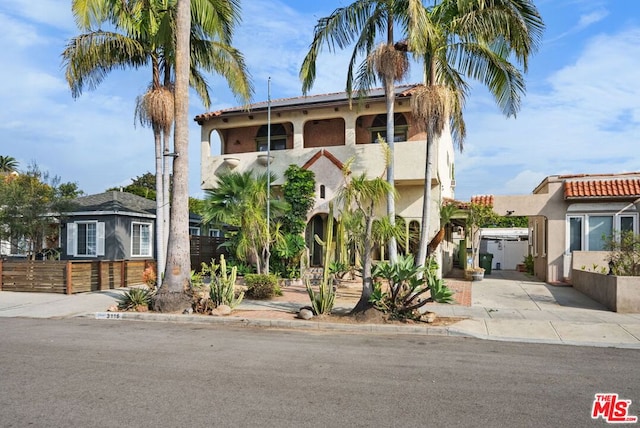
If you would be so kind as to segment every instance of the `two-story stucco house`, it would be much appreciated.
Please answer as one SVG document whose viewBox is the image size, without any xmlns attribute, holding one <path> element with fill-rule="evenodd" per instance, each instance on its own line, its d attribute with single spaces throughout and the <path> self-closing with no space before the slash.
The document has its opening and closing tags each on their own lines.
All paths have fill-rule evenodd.
<svg viewBox="0 0 640 428">
<path fill-rule="evenodd" d="M 583 266 L 590 268 L 597 265 L 599 270 L 607 268 L 605 245 L 607 238 L 614 236 L 616 232 L 631 231 L 639 234 L 640 192 L 640 172 L 632 173 L 606 174 L 554 175 L 546 178 L 528 195 L 506 196 L 493 196 L 491 201 L 495 212 L 501 215 L 529 216 L 531 254 L 533 255 L 535 273 L 537 277 L 550 283 L 570 280 L 572 269 L 579 269 Z M 485 197 L 475 197 L 476 201 L 489 198 Z"/>
<path fill-rule="evenodd" d="M 311 252 L 310 259 L 311 265 L 319 264 L 321 260 L 313 239 L 314 234 L 323 235 L 328 212 L 328 202 L 334 198 L 343 184 L 342 166 L 351 158 L 355 159 L 351 169 L 353 174 L 365 173 L 371 177 L 385 177 L 385 158 L 378 142 L 378 134 L 386 139 L 386 116 L 384 92 L 380 89 L 370 91 L 366 98 L 350 102 L 346 93 L 340 93 L 275 100 L 198 115 L 195 119 L 201 126 L 201 185 L 203 189 L 215 188 L 217 175 L 229 170 L 266 172 L 267 165 L 277 178 L 275 186 L 284 184 L 284 172 L 292 163 L 314 171 L 317 185 L 315 205 L 308 215 L 306 239 Z M 426 134 L 412 116 L 410 103 L 414 86 L 396 87 L 394 151 L 394 178 L 397 191 L 396 212 L 405 219 L 409 229 L 418 231 L 421 220 L 426 158 Z M 443 198 L 454 198 L 454 151 L 451 137 L 447 130 L 437 143 L 437 162 L 431 185 L 433 190 L 432 211 L 432 237 L 439 227 L 439 205 Z M 266 157 L 269 123 L 271 124 L 270 141 L 270 159 Z M 442 263 L 450 265 L 452 257 L 445 257 Z M 452 250 L 444 245 L 449 256 Z"/>
</svg>

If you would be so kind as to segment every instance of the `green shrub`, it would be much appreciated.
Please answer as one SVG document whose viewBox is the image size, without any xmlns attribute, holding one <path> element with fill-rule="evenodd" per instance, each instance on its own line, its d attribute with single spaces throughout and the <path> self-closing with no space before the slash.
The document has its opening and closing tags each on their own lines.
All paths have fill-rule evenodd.
<svg viewBox="0 0 640 428">
<path fill-rule="evenodd" d="M 524 258 L 524 263 L 526 271 L 528 274 L 533 275 L 534 273 L 534 260 L 532 255 L 529 255 Z"/>
<path fill-rule="evenodd" d="M 222 305 L 227 305 L 233 309 L 240 304 L 244 296 L 244 293 L 239 293 L 236 297 L 235 290 L 235 286 L 237 269 L 235 266 L 230 268 L 230 274 L 227 274 L 226 262 L 222 254 L 220 257 L 220 265 L 219 273 L 212 275 L 209 295 L 216 307 Z M 216 268 L 211 271 L 215 272 Z"/>
<path fill-rule="evenodd" d="M 245 277 L 245 284 L 247 288 L 246 294 L 247 298 L 260 300 L 263 299 L 269 299 L 277 295 L 282 295 L 282 291 L 278 283 L 278 276 L 271 274 L 247 274 Z"/>
<path fill-rule="evenodd" d="M 607 238 L 605 248 L 610 251 L 607 259 L 612 269 L 613 274 L 619 276 L 640 276 L 640 234 L 635 234 L 631 231 L 624 231 L 626 232 L 617 233 L 616 236 Z"/>
<path fill-rule="evenodd" d="M 153 291 L 147 288 L 132 288 L 117 299 L 119 310 L 128 311 L 132 310 L 137 311 L 143 310 L 148 310 L 154 293 Z"/>
</svg>

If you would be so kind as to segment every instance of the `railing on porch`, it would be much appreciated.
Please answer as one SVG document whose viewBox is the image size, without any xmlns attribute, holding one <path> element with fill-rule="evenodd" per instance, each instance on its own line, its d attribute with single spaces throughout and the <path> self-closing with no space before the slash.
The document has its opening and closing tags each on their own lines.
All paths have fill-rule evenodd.
<svg viewBox="0 0 640 428">
<path fill-rule="evenodd" d="M 5 291 L 34 292 L 40 292 L 70 294 L 119 288 L 143 283 L 143 270 L 156 262 L 148 260 L 92 261 L 49 261 L 27 260 L 0 260 L 0 290 Z"/>
</svg>

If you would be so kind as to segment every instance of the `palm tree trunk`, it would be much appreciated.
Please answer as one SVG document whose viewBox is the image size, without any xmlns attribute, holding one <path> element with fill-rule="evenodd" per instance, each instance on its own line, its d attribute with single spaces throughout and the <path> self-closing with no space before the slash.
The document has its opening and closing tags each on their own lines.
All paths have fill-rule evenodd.
<svg viewBox="0 0 640 428">
<path fill-rule="evenodd" d="M 432 188 L 431 184 L 433 173 L 435 153 L 435 148 L 433 131 L 433 127 L 428 120 L 427 131 L 427 157 L 425 169 L 425 180 L 423 197 L 422 220 L 420 236 L 418 256 L 416 265 L 420 267 L 424 266 L 426 261 L 429 239 L 431 216 L 431 210 Z"/>
<path fill-rule="evenodd" d="M 394 176 L 394 136 L 395 132 L 394 127 L 394 114 L 395 90 L 393 78 L 385 80 L 385 90 L 387 117 L 386 130 L 387 142 L 389 149 L 389 156 L 387 170 L 387 181 L 393 189 L 395 185 Z M 395 226 L 395 196 L 394 192 L 389 192 L 387 196 L 387 212 L 391 226 Z M 394 264 L 397 260 L 397 244 L 396 239 L 393 235 L 388 242 L 389 261 Z"/>
<path fill-rule="evenodd" d="M 353 314 L 361 313 L 373 307 L 369 300 L 373 290 L 372 265 L 372 231 L 374 218 L 373 214 L 374 204 L 372 201 L 370 209 L 370 215 L 367 216 L 366 221 L 363 248 L 363 286 L 361 295 L 359 300 L 351 312 Z"/>
<path fill-rule="evenodd" d="M 156 180 L 155 184 L 156 192 L 156 275 L 157 286 L 160 287 L 162 284 L 162 275 L 164 272 L 166 256 L 166 246 L 164 238 L 164 222 L 165 214 L 163 208 L 164 203 L 163 194 L 163 184 L 162 179 L 163 161 L 162 138 L 161 131 L 158 126 L 153 126 L 153 130 L 155 146 L 155 156 Z"/>
<path fill-rule="evenodd" d="M 190 306 L 190 299 L 187 293 L 190 289 L 190 253 L 188 229 L 188 152 L 189 130 L 188 101 L 190 54 L 189 42 L 190 26 L 190 0 L 178 0 L 176 16 L 176 50 L 174 151 L 179 154 L 173 161 L 173 185 L 168 252 L 165 273 L 165 281 L 154 298 L 154 308 L 162 312 L 182 311 Z"/>
<path fill-rule="evenodd" d="M 393 190 L 395 187 L 394 173 L 395 174 L 394 166 L 395 120 L 394 116 L 395 110 L 395 87 L 394 82 L 395 76 L 386 76 L 384 80 L 387 118 L 386 129 L 387 142 L 389 149 L 389 157 L 387 169 L 387 181 Z M 389 192 L 387 196 L 387 213 L 391 227 L 395 226 L 395 218 L 396 214 L 395 205 L 395 192 Z M 392 236 L 388 243 L 389 259 L 391 263 L 396 263 L 397 259 L 397 244 L 395 236 Z M 393 17 L 391 14 L 387 20 L 387 43 L 390 47 L 394 45 Z"/>
</svg>

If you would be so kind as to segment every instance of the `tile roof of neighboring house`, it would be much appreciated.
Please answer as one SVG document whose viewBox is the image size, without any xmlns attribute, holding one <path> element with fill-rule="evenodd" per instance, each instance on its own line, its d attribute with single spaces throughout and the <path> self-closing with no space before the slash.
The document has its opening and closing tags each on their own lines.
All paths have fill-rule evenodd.
<svg viewBox="0 0 640 428">
<path fill-rule="evenodd" d="M 564 183 L 564 194 L 565 198 L 621 198 L 640 197 L 640 178 L 619 178 L 615 179 L 602 179 L 580 180 L 566 180 Z"/>
<path fill-rule="evenodd" d="M 112 212 L 116 211 L 140 213 L 155 214 L 156 202 L 130 193 L 117 191 L 109 191 L 103 193 L 79 197 L 73 201 L 74 205 L 72 212 L 103 211 L 107 211 Z"/>
<path fill-rule="evenodd" d="M 476 195 L 471 197 L 471 201 L 469 201 L 473 204 L 484 205 L 491 207 L 494 205 L 494 196 L 492 195 Z"/>
<path fill-rule="evenodd" d="M 271 101 L 271 108 L 275 109 L 292 108 L 298 108 L 304 106 L 308 106 L 326 104 L 330 104 L 338 102 L 347 102 L 349 98 L 345 92 L 340 92 L 328 94 L 314 95 L 279 99 Z M 269 104 L 268 102 L 261 102 L 239 107 L 234 107 L 217 111 L 204 113 L 196 116 L 194 120 L 200 124 L 211 118 L 240 113 L 246 113 L 253 110 L 266 110 Z M 402 85 L 396 87 L 396 96 L 401 97 L 409 96 L 417 85 L 413 84 L 411 85 Z M 369 91 L 366 98 L 380 98 L 384 97 L 384 88 L 377 88 Z M 357 102 L 357 94 L 354 93 L 354 102 Z"/>
</svg>

